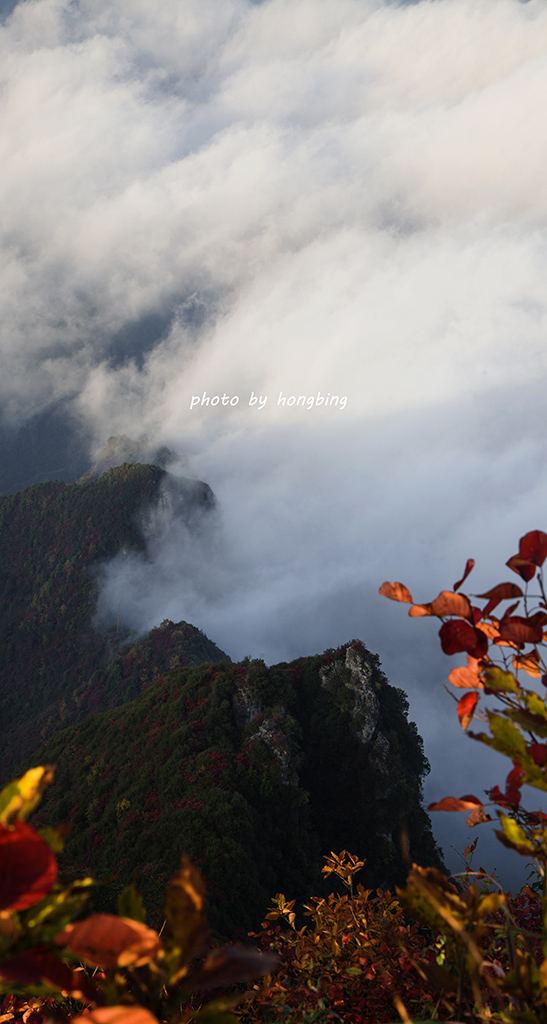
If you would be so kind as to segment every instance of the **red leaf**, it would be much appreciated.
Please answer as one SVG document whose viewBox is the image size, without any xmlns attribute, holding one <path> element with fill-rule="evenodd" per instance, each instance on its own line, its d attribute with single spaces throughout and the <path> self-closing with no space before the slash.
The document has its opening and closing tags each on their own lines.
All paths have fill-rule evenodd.
<svg viewBox="0 0 547 1024">
<path fill-rule="evenodd" d="M 524 559 L 518 555 L 514 555 L 506 563 L 506 565 L 518 574 L 527 582 L 531 580 L 535 574 L 536 566 L 532 561 Z"/>
<path fill-rule="evenodd" d="M 506 619 L 511 617 L 516 609 L 519 605 L 520 601 L 517 601 L 506 609 L 502 618 L 502 621 L 506 620 Z M 533 618 L 535 619 L 535 615 Z M 541 613 L 536 613 L 539 614 Z"/>
<path fill-rule="evenodd" d="M 526 748 L 537 765 L 541 767 L 545 765 L 547 753 L 547 746 L 544 744 L 532 744 Z"/>
<path fill-rule="evenodd" d="M 156 932 L 133 920 L 108 914 L 95 914 L 75 924 L 68 925 L 55 939 L 56 944 L 66 946 L 77 957 L 94 966 L 99 966 L 108 968 L 116 966 L 124 967 L 129 966 L 137 967 L 147 963 L 156 955 L 162 944 Z"/>
<path fill-rule="evenodd" d="M 384 582 L 379 589 L 379 594 L 393 600 L 413 604 L 413 599 L 409 591 L 406 586 L 399 582 Z"/>
<path fill-rule="evenodd" d="M 523 596 L 522 590 L 515 584 L 507 582 L 496 586 L 486 593 L 476 596 L 480 598 L 488 599 L 488 602 L 481 612 L 484 618 L 488 617 L 500 601 Z M 511 612 L 518 606 L 519 602 L 518 600 L 512 607 Z"/>
<path fill-rule="evenodd" d="M 486 814 L 482 805 L 472 810 L 467 818 L 466 823 L 468 827 L 473 827 L 481 823 L 492 820 L 490 815 Z"/>
<path fill-rule="evenodd" d="M 487 603 L 482 610 L 481 615 L 482 618 L 486 618 L 490 616 L 492 612 L 496 607 L 498 605 L 499 601 L 495 599 L 490 599 Z"/>
<path fill-rule="evenodd" d="M 438 802 L 432 803 L 427 807 L 428 811 L 440 810 L 454 812 L 452 811 L 470 810 L 478 806 L 482 806 L 481 801 L 471 795 L 466 795 L 460 798 L 447 797 Z"/>
<path fill-rule="evenodd" d="M 475 692 L 465 694 L 458 703 L 457 711 L 460 722 L 463 729 L 467 728 L 470 722 L 473 717 L 474 711 L 479 699 L 479 694 Z"/>
<path fill-rule="evenodd" d="M 541 642 L 543 635 L 543 631 L 541 625 L 526 618 L 521 616 L 513 616 L 506 619 L 502 619 L 499 626 L 500 639 L 522 645 L 529 643 L 535 644 Z"/>
<path fill-rule="evenodd" d="M 280 958 L 274 953 L 269 950 L 262 953 L 249 946 L 236 946 L 228 946 L 206 959 L 202 966 L 192 973 L 188 980 L 193 989 L 207 990 L 219 986 L 227 986 L 271 973 L 277 968 Z M 184 991 L 184 980 L 181 987 Z"/>
<path fill-rule="evenodd" d="M 487 592 L 476 596 L 482 599 L 494 599 L 498 602 L 502 600 L 523 596 L 523 592 L 519 586 L 510 582 L 505 582 L 496 586 Z"/>
<path fill-rule="evenodd" d="M 547 823 L 547 815 L 542 812 L 526 812 L 527 817 L 529 821 L 533 824 L 541 825 Z"/>
<path fill-rule="evenodd" d="M 40 901 L 51 889 L 57 878 L 57 867 L 55 857 L 50 847 L 35 829 L 19 818 L 11 828 L 0 825 L 0 910 L 23 910 Z"/>
<path fill-rule="evenodd" d="M 509 773 L 506 780 L 506 785 L 510 787 L 516 786 L 520 788 L 521 780 L 525 777 L 525 773 L 523 769 L 513 760 L 514 767 Z"/>
<path fill-rule="evenodd" d="M 31 950 L 0 963 L 0 979 L 10 983 L 17 983 L 29 985 L 45 982 L 62 993 L 92 1003 L 102 1002 L 102 995 L 82 970 L 72 970 L 67 964 L 60 962 L 54 954 L 46 950 Z"/>
<path fill-rule="evenodd" d="M 536 623 L 542 626 L 547 624 L 547 613 L 543 611 L 538 611 L 528 617 L 528 621 Z"/>
<path fill-rule="evenodd" d="M 468 576 L 474 567 L 475 563 L 474 559 L 471 558 L 467 560 L 463 576 L 458 582 L 454 584 L 453 589 L 455 591 L 459 590 L 460 587 Z"/>
<path fill-rule="evenodd" d="M 479 629 L 462 620 L 451 620 L 443 624 L 439 632 L 442 650 L 449 655 L 462 652 L 467 652 L 477 659 L 484 657 L 488 650 L 488 640 L 484 633 Z"/>
<path fill-rule="evenodd" d="M 519 556 L 531 562 L 536 566 L 541 567 L 547 556 L 547 534 L 539 530 L 535 530 L 528 533 L 519 540 Z"/>
<path fill-rule="evenodd" d="M 521 767 L 513 761 L 514 766 L 507 776 L 505 793 L 501 792 L 498 786 L 493 787 L 490 791 L 489 796 L 491 801 L 511 809 L 516 807 L 520 804 L 521 796 L 521 781 L 524 777 L 525 773 Z"/>
<path fill-rule="evenodd" d="M 432 615 L 443 618 L 449 616 L 457 616 L 466 619 L 472 619 L 472 612 L 469 600 L 465 595 L 458 594 L 448 591 L 443 591 L 431 603 L 418 605 L 413 605 L 409 611 L 409 616 L 415 617 Z"/>
</svg>

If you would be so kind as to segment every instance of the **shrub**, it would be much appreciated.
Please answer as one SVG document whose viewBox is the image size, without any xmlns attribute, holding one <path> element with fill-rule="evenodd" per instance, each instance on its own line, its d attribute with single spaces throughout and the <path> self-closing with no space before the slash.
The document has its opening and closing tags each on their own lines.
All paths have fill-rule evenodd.
<svg viewBox="0 0 547 1024">
<path fill-rule="evenodd" d="M 210 1024 L 228 1024 L 236 1019 L 228 1011 L 242 996 L 221 994 L 224 987 L 274 970 L 278 957 L 246 946 L 232 946 L 210 953 L 208 925 L 203 913 L 205 886 L 199 873 L 186 856 L 167 888 L 164 926 L 160 934 L 145 925 L 146 913 L 137 891 L 130 885 L 119 895 L 118 914 L 84 914 L 92 879 L 86 878 L 64 886 L 58 880 L 55 853 L 61 849 L 67 830 L 64 826 L 37 831 L 25 821 L 38 804 L 42 791 L 53 779 L 52 767 L 35 767 L 0 793 L 0 995 L 8 993 L 16 998 L 3 1001 L 1 1021 L 22 1020 L 27 1024 L 38 1024 L 47 1006 L 49 1015 L 91 1024 L 157 1024 L 157 1020 L 184 1023 L 205 1017 Z M 41 998 L 42 1003 L 26 1002 L 21 996 Z M 52 993 L 69 1001 L 52 1002 Z M 76 1018 L 74 1000 L 81 1001 Z M 221 992 L 211 1000 L 209 994 Z"/>
<path fill-rule="evenodd" d="M 503 582 L 473 598 L 487 603 L 480 607 L 459 590 L 476 563 L 469 558 L 462 579 L 428 603 L 415 604 L 408 588 L 400 582 L 382 584 L 381 595 L 410 605 L 410 617 L 438 616 L 442 623 L 439 632 L 441 647 L 447 655 L 466 653 L 466 665 L 453 669 L 447 678 L 453 687 L 467 691 L 456 703 L 461 728 L 467 730 L 474 717 L 485 723 L 490 731 L 468 734 L 510 758 L 512 766 L 502 790 L 497 784 L 489 791 L 487 803 L 472 794 L 447 797 L 430 805 L 429 810 L 466 811 L 470 828 L 493 819 L 487 808 L 494 808 L 501 827 L 495 831 L 502 844 L 534 862 L 541 878 L 540 915 L 537 898 L 529 887 L 521 894 L 529 905 L 524 910 L 502 892 L 480 891 L 478 877 L 460 891 L 436 869 L 413 866 L 405 888 L 397 891 L 407 911 L 445 935 L 445 962 L 432 971 L 424 966 L 424 974 L 447 992 L 455 992 L 461 1017 L 533 1023 L 547 1021 L 547 815 L 540 811 L 530 812 L 521 807 L 521 789 L 524 784 L 547 791 L 547 707 L 544 695 L 521 684 L 523 673 L 547 686 L 547 668 L 544 658 L 547 618 L 547 606 L 542 567 L 547 555 L 547 534 L 535 529 L 520 539 L 518 553 L 505 563 L 524 583 Z M 505 954 L 489 960 L 484 947 L 488 935 L 498 943 L 503 934 Z M 485 708 L 480 716 L 477 710 L 481 695 L 496 697 L 498 709 Z M 510 602 L 502 613 L 497 609 L 506 602 Z M 528 589 L 533 580 L 538 592 Z"/>
</svg>

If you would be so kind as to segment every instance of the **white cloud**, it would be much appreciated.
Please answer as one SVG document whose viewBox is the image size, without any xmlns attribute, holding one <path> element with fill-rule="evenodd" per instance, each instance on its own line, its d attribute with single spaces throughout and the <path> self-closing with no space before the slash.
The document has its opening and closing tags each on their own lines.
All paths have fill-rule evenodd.
<svg viewBox="0 0 547 1024">
<path fill-rule="evenodd" d="M 420 628 L 375 596 L 383 578 L 403 578 L 426 599 L 455 579 L 469 553 L 483 558 L 486 587 L 527 529 L 545 525 L 545 420 L 542 384 L 546 368 L 546 148 L 542 99 L 546 86 L 547 9 L 543 0 L 426 0 L 407 6 L 375 0 L 189 0 L 114 0 L 24 0 L 0 30 L 0 76 L 5 117 L 0 144 L 2 210 L 0 298 L 4 368 L 0 388 L 6 418 L 17 423 L 67 394 L 98 443 L 111 433 L 150 434 L 183 452 L 220 497 L 221 527 L 193 550 L 175 522 L 156 539 L 151 561 L 112 565 L 104 599 L 117 602 L 123 582 L 124 618 L 147 628 L 165 616 L 193 620 L 234 656 L 262 654 L 269 661 L 319 650 L 359 635 L 380 654 L 392 681 L 409 689 L 422 731 L 442 768 L 433 654 L 437 640 L 410 641 Z M 279 396 L 346 396 L 347 406 L 278 407 Z M 145 344 L 132 340 L 131 329 L 153 313 L 167 326 Z M 239 396 L 238 405 L 190 408 L 191 397 Z M 251 391 L 269 399 L 263 409 L 248 404 Z"/>
</svg>

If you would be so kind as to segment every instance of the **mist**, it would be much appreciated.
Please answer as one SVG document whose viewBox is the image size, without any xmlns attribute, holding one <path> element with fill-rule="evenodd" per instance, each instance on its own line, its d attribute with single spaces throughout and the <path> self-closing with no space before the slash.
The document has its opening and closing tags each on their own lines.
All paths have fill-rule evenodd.
<svg viewBox="0 0 547 1024">
<path fill-rule="evenodd" d="M 426 800 L 504 782 L 505 763 L 463 735 L 442 684 L 453 662 L 440 654 L 434 624 L 409 620 L 404 609 L 377 596 L 384 579 L 402 579 L 418 600 L 428 600 L 458 579 L 468 556 L 478 559 L 470 585 L 475 594 L 507 576 L 504 563 L 527 530 L 544 527 L 547 482 L 545 441 L 547 141 L 543 127 L 547 66 L 547 8 L 543 0 L 425 0 L 407 5 L 379 0 L 192 0 L 164 0 L 160 7 L 148 0 L 27 0 L 6 6 L 0 28 L 0 72 L 6 116 L 2 133 L 1 399 L 3 423 L 12 430 L 62 405 L 89 441 L 91 463 L 108 436 L 121 433 L 167 445 L 185 459 L 182 474 L 207 481 L 217 497 L 216 509 L 190 532 L 177 515 L 174 483 L 147 524 L 148 556 L 120 555 L 103 569 L 99 615 L 114 615 L 120 605 L 125 624 L 144 632 L 166 617 L 200 626 L 232 658 L 261 657 L 269 664 L 324 650 L 359 636 L 380 657 L 389 680 L 406 691 L 432 767 Z M 521 884 L 522 865 L 482 833 L 483 866 L 502 865 L 511 884 Z M 462 849 L 468 834 L 451 815 L 432 816 L 450 864 L 450 842 Z"/>
</svg>

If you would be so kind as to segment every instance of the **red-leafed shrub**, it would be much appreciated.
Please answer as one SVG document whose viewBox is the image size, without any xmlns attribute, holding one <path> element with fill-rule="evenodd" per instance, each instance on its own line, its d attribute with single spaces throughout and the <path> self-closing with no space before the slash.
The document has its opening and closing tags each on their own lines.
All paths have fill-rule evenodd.
<svg viewBox="0 0 547 1024">
<path fill-rule="evenodd" d="M 429 810 L 466 811 L 470 828 L 493 819 L 487 808 L 493 808 L 501 826 L 495 833 L 506 847 L 535 862 L 543 883 L 540 897 L 528 887 L 517 897 L 509 898 L 502 892 L 480 891 L 478 882 L 466 871 L 466 887 L 459 892 L 437 869 L 413 866 L 405 888 L 397 891 L 405 910 L 445 935 L 446 962 L 428 975 L 441 987 L 455 986 L 459 1015 L 472 1019 L 514 1021 L 538 1024 L 547 1018 L 547 816 L 540 811 L 530 812 L 522 808 L 521 791 L 524 784 L 547 791 L 547 705 L 544 692 L 522 686 L 523 673 L 547 686 L 546 644 L 547 604 L 542 567 L 547 557 L 547 534 L 537 529 L 520 538 L 518 554 L 511 556 L 505 564 L 521 578 L 525 587 L 507 581 L 471 598 L 458 592 L 476 563 L 469 558 L 462 578 L 428 604 L 414 604 L 409 590 L 402 583 L 384 582 L 379 593 L 390 599 L 410 604 L 410 617 L 435 616 L 441 620 L 439 636 L 445 654 L 466 653 L 466 665 L 453 669 L 447 678 L 453 687 L 470 691 L 459 698 L 457 711 L 461 726 L 466 731 L 474 718 L 487 725 L 488 730 L 468 735 L 507 756 L 512 763 L 503 790 L 498 784 L 489 791 L 489 802 L 470 794 L 446 797 L 430 805 Z M 482 696 L 495 696 L 498 708 L 483 707 Z M 504 611 L 498 608 L 506 601 L 512 602 Z"/>
</svg>

